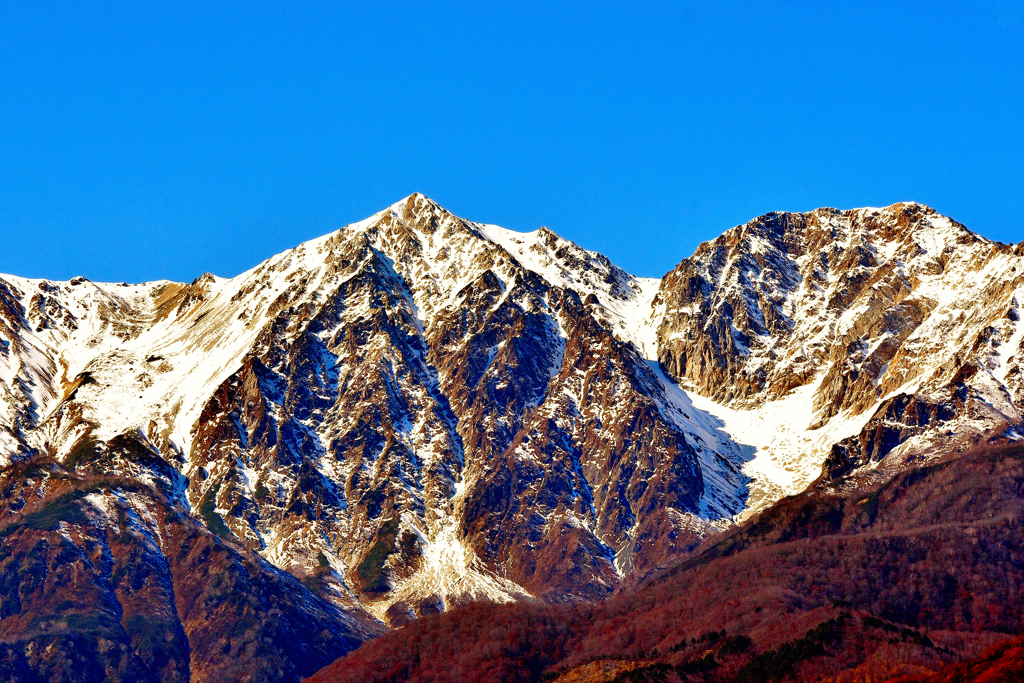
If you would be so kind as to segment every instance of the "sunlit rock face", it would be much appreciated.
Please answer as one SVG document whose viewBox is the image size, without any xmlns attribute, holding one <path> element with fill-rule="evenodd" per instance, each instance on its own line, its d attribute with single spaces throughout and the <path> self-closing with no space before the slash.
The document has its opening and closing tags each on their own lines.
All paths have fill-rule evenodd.
<svg viewBox="0 0 1024 683">
<path fill-rule="evenodd" d="M 657 334 L 658 358 L 668 373 L 694 392 L 752 415 L 790 403 L 789 419 L 776 420 L 786 428 L 765 435 L 776 461 L 792 471 L 800 470 L 799 459 L 810 466 L 798 483 L 807 485 L 827 456 L 824 474 L 829 480 L 865 466 L 890 468 L 941 449 L 1019 424 L 1022 394 L 1020 302 L 1024 300 L 1024 261 L 1021 248 L 990 242 L 927 207 L 916 204 L 898 204 L 883 209 L 819 210 L 804 214 L 770 213 L 704 244 L 663 279 L 659 296 L 663 312 Z M 755 485 L 750 503 L 760 506 L 774 499 L 767 477 Z"/>
</svg>

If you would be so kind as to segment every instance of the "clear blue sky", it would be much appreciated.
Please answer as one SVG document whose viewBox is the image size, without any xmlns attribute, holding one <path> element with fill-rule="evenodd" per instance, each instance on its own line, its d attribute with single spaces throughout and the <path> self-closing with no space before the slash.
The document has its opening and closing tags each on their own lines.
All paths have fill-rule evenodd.
<svg viewBox="0 0 1024 683">
<path fill-rule="evenodd" d="M 364 217 L 417 190 L 462 216 L 525 231 L 544 225 L 640 275 L 661 276 L 705 239 L 767 211 L 883 205 L 909 199 L 925 202 L 993 240 L 1024 241 L 1024 4 L 1018 0 L 784 3 L 720 2 L 418 2 L 414 3 L 196 2 L 29 2 L 5 0 L 0 18 L 0 272 L 64 280 L 80 273 L 96 281 L 190 280 L 206 271 L 231 277 L 279 251 Z"/>
</svg>

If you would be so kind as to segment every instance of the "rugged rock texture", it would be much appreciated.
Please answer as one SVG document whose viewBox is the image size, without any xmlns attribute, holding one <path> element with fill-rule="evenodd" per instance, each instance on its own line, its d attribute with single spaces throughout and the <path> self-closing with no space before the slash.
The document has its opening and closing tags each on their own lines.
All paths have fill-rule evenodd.
<svg viewBox="0 0 1024 683">
<path fill-rule="evenodd" d="M 422 195 L 412 195 L 370 218 L 285 252 L 230 280 L 206 275 L 190 283 L 96 284 L 79 277 L 64 283 L 0 276 L 0 464 L 14 489 L 36 486 L 24 467 L 43 461 L 67 483 L 115 480 L 146 497 L 150 516 L 179 520 L 159 546 L 173 584 L 175 562 L 195 568 L 165 540 L 188 544 L 183 531 L 230 556 L 239 600 L 272 591 L 285 612 L 308 602 L 316 620 L 342 641 L 307 633 L 310 653 L 348 645 L 380 628 L 367 614 L 394 626 L 474 600 L 596 600 L 673 562 L 710 534 L 813 484 L 835 492 L 880 484 L 905 470 L 958 452 L 995 435 L 1019 438 L 1024 260 L 1020 249 L 989 242 L 921 205 L 801 214 L 768 214 L 709 242 L 661 281 L 637 278 L 546 229 L 523 234 L 459 219 Z M 185 642 L 193 678 L 226 664 L 212 634 L 193 635 L 186 617 L 168 617 L 167 651 L 136 663 L 131 634 L 105 630 L 117 647 L 88 657 L 116 676 L 157 676 L 180 671 Z M 30 642 L 46 605 L 29 603 L 0 619 L 8 642 Z M 26 647 L 9 651 L 9 660 L 36 672 L 43 666 Z M 112 588 L 95 589 L 114 613 L 134 609 Z M 92 544 L 114 528 L 83 512 Z M 276 657 L 254 643 L 242 660 Z M 129 553 L 145 566 L 142 552 L 112 545 L 107 554 Z M 74 556 L 59 553 L 49 560 L 57 573 Z M 293 667 L 268 674 L 270 681 L 296 675 Z M 24 524 L 27 510 L 13 512 L 12 529 Z M 66 628 L 81 638 L 92 626 Z M 175 606 L 189 592 L 173 588 Z"/>
<path fill-rule="evenodd" d="M 746 483 L 739 449 L 673 389 L 639 351 L 646 309 L 658 283 L 639 280 L 545 229 L 527 235 L 464 221 L 417 194 L 368 219 L 280 255 L 229 281 L 207 275 L 190 284 L 96 285 L 81 279 L 61 284 L 8 278 L 5 337 L 16 341 L 4 379 L 17 401 L 7 404 L 5 459 L 14 463 L 34 453 L 45 454 L 78 471 L 164 482 L 169 501 L 186 507 L 213 532 L 246 545 L 345 609 L 364 606 L 378 617 L 396 623 L 473 599 L 597 599 L 611 593 L 626 572 L 658 566 L 742 510 Z M 126 457 L 120 444 L 127 438 L 138 452 Z"/>
<path fill-rule="evenodd" d="M 414 197 L 321 243 L 314 269 L 295 269 L 288 255 L 262 265 L 239 291 L 243 294 L 282 272 L 291 283 L 270 308 L 271 316 L 234 373 L 222 382 L 200 415 L 191 445 L 189 500 L 212 500 L 234 534 L 278 563 L 299 573 L 321 552 L 341 580 L 381 617 L 397 602 L 400 614 L 427 612 L 474 597 L 508 599 L 525 595 L 599 598 L 616 586 L 623 570 L 651 565 L 680 534 L 698 540 L 708 527 L 691 521 L 709 509 L 697 453 L 667 409 L 669 401 L 658 378 L 632 345 L 619 341 L 600 304 L 585 304 L 571 283 L 588 281 L 609 299 L 635 297 L 641 287 L 629 275 L 547 231 L 538 231 L 528 249 L 559 276 L 527 269 L 483 227 L 458 219 L 423 197 Z M 712 493 L 712 512 L 721 518 L 739 510 L 737 495 L 720 502 Z"/>
<path fill-rule="evenodd" d="M 1024 446 L 1000 439 L 902 471 L 883 484 L 862 480 L 849 490 L 815 489 L 780 501 L 740 527 L 720 535 L 680 563 L 599 604 L 540 605 L 477 605 L 421 620 L 367 644 L 311 677 L 310 683 L 455 681 L 591 683 L 845 681 L 885 681 L 900 675 L 942 670 L 948 662 L 973 656 L 1024 628 L 1024 558 L 1019 543 L 1024 511 Z M 1015 680 L 1013 661 L 999 666 Z M 975 680 L 922 677 L 909 680 Z"/>
<path fill-rule="evenodd" d="M 1019 325 L 1019 308 L 1024 292 L 1024 261 L 1020 248 L 990 242 L 920 204 L 899 204 L 883 209 L 819 210 L 804 214 L 772 213 L 737 227 L 701 247 L 663 279 L 656 302 L 664 311 L 657 334 L 659 359 L 670 375 L 699 394 L 753 413 L 769 404 L 790 402 L 791 429 L 802 434 L 803 449 L 792 440 L 765 448 L 785 468 L 800 470 L 791 453 L 801 450 L 801 461 L 818 466 L 828 455 L 827 473 L 830 477 L 887 457 L 898 466 L 903 453 L 917 453 L 946 438 L 947 432 L 996 433 L 1021 422 L 1021 356 L 1024 328 Z M 806 487 L 816 470 L 810 467 L 786 493 Z"/>
<path fill-rule="evenodd" d="M 169 506 L 164 492 L 129 477 L 75 474 L 46 457 L 39 456 L 11 465 L 0 478 L 3 499 L 0 511 L 0 596 L 0 678 L 6 681 L 296 681 L 381 631 L 368 616 L 356 619 L 313 595 L 294 579 L 242 548 L 220 540 L 181 509 Z"/>
<path fill-rule="evenodd" d="M 960 367 L 935 367 L 935 362 L 968 350 L 987 329 L 987 339 L 1005 344 L 1016 329 L 1017 294 L 1024 268 L 1017 248 L 983 240 L 962 226 L 919 204 L 898 204 L 888 208 L 845 211 L 822 209 L 806 214 L 768 214 L 705 244 L 664 278 L 659 294 L 666 312 L 658 332 L 660 359 L 672 375 L 686 381 L 701 393 L 721 401 L 757 402 L 775 399 L 815 379 L 822 380 L 815 397 L 816 421 L 818 425 L 846 409 L 858 414 L 898 388 L 935 379 L 925 374 L 951 379 Z M 1003 349 L 1010 356 L 1020 349 Z M 1019 392 L 1018 381 L 1010 389 Z"/>
</svg>

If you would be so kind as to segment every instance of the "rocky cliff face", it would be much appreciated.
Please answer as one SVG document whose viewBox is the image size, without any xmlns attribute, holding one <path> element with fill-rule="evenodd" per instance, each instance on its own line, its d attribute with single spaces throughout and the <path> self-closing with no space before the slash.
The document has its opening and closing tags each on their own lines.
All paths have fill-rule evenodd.
<svg viewBox="0 0 1024 683">
<path fill-rule="evenodd" d="M 117 477 L 146 486 L 164 509 L 183 511 L 190 529 L 205 528 L 237 553 L 303 580 L 306 592 L 364 625 L 367 611 L 393 626 L 471 599 L 600 599 L 630 575 L 664 565 L 712 531 L 811 483 L 895 468 L 937 444 L 1011 428 L 1020 421 L 1019 314 L 1024 259 L 1017 249 L 988 242 L 918 204 L 870 210 L 769 214 L 707 243 L 661 281 L 636 278 L 546 229 L 522 234 L 459 219 L 421 195 L 414 195 L 369 218 L 284 253 L 229 281 L 209 275 L 188 284 L 113 285 L 0 277 L 0 456 L 10 473 L 42 458 L 72 478 Z"/>
<path fill-rule="evenodd" d="M 958 224 L 919 204 L 898 204 L 887 208 L 846 211 L 823 209 L 805 214 L 767 214 L 706 243 L 664 278 L 658 298 L 664 312 L 658 331 L 658 357 L 670 375 L 697 393 L 750 414 L 787 412 L 785 428 L 766 435 L 765 458 L 796 474 L 793 488 L 799 489 L 819 474 L 818 467 L 827 455 L 826 477 L 831 479 L 865 465 L 895 467 L 931 448 L 948 447 L 952 434 L 959 440 L 1002 431 L 1020 422 L 1022 328 L 1019 324 L 1019 306 L 1024 294 L 1024 253 L 1021 248 L 986 241 Z M 754 485 L 757 506 L 772 501 L 771 488 L 764 483 Z"/>
<path fill-rule="evenodd" d="M 3 500 L 0 506 L 0 678 L 6 681 L 296 681 L 382 631 L 368 616 L 353 615 L 311 593 L 295 579 L 234 544 L 223 542 L 179 507 L 169 505 L 165 482 L 152 486 L 130 477 L 76 473 L 40 456 L 9 466 L 0 478 Z M 160 459 L 140 442 L 118 436 L 109 442 L 109 452 L 137 460 Z"/>
<path fill-rule="evenodd" d="M 1024 445 L 997 439 L 896 474 L 882 484 L 852 486 L 842 491 L 812 489 L 779 501 L 754 519 L 710 539 L 700 550 L 600 603 L 492 605 L 480 604 L 409 624 L 359 648 L 309 679 L 310 683 L 389 683 L 393 681 L 444 681 L 597 683 L 783 681 L 907 681 L 901 675 L 942 669 L 948 661 L 972 657 L 986 646 L 1021 632 L 1024 612 L 1019 596 L 1024 589 L 1024 559 L 1018 547 L 1024 516 Z M 943 681 L 1020 680 L 1012 676 L 937 678 Z"/>
</svg>

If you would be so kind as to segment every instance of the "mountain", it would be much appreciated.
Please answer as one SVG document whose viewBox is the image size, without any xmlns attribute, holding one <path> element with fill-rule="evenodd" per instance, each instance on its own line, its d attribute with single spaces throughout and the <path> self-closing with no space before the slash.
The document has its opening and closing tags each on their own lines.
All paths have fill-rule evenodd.
<svg viewBox="0 0 1024 683">
<path fill-rule="evenodd" d="M 10 493 L 0 525 L 26 549 L 0 559 L 11 592 L 42 571 L 30 564 L 32 542 L 75 546 L 54 556 L 47 577 L 85 556 L 98 582 L 94 597 L 54 606 L 44 582 L 38 599 L 11 603 L 0 617 L 11 667 L 40 672 L 32 654 L 56 637 L 29 625 L 34 618 L 61 622 L 60 633 L 121 645 L 120 663 L 104 663 L 109 678 L 143 649 L 128 624 L 127 598 L 89 553 L 98 552 L 133 566 L 146 552 L 171 588 L 139 613 L 159 609 L 178 640 L 173 669 L 196 680 L 216 680 L 229 664 L 190 624 L 213 614 L 184 605 L 173 576 L 192 578 L 197 566 L 177 549 L 185 536 L 220 550 L 238 591 L 293 619 L 281 627 L 303 644 L 289 652 L 272 632 L 251 636 L 279 650 L 250 649 L 233 664 L 261 672 L 269 656 L 289 664 L 266 680 L 284 680 L 315 671 L 313 651 L 328 661 L 383 630 L 472 601 L 594 601 L 655 575 L 706 540 L 808 488 L 831 495 L 870 490 L 905 473 L 971 450 L 985 439 L 1019 440 L 1024 250 L 985 240 L 921 204 L 801 214 L 767 214 L 708 242 L 661 280 L 637 278 L 546 229 L 524 234 L 460 219 L 418 193 L 369 218 L 285 252 L 230 280 L 207 274 L 191 283 L 102 284 L 0 277 L 0 460 Z M 98 615 L 102 603 L 111 623 L 60 619 L 71 610 Z M 227 629 L 240 612 L 217 612 Z"/>
<path fill-rule="evenodd" d="M 316 596 L 294 578 L 241 548 L 223 542 L 171 501 L 167 487 L 132 477 L 74 472 L 43 456 L 9 465 L 0 477 L 0 661 L 0 679 L 7 681 L 191 681 L 218 680 L 293 681 L 309 674 L 382 631 L 380 625 Z M 167 465 L 137 442 L 115 436 L 107 445 L 113 457 Z"/>
<path fill-rule="evenodd" d="M 758 454 L 745 471 L 755 475 L 747 510 L 757 510 L 786 494 L 797 493 L 822 474 L 831 481 L 852 473 L 885 477 L 907 465 L 974 442 L 982 435 L 1016 433 L 1022 402 L 1021 354 L 1024 329 L 1019 323 L 1024 291 L 1024 245 L 1008 246 L 983 239 L 921 204 L 898 204 L 887 208 L 846 211 L 823 209 L 806 214 L 770 213 L 704 244 L 663 279 L 659 295 L 658 358 L 669 374 L 696 395 L 723 403 L 736 411 L 725 417 L 728 431 L 742 441 L 758 445 Z M 722 414 L 703 399 L 694 402 Z"/>
<path fill-rule="evenodd" d="M 1024 527 L 1024 444 L 1000 439 L 899 472 L 884 483 L 848 488 L 816 487 L 780 501 L 738 527 L 717 535 L 679 562 L 599 603 L 497 605 L 482 603 L 414 622 L 367 644 L 308 679 L 309 683 L 476 682 L 639 683 L 775 683 L 780 681 L 877 682 L 891 681 L 1019 681 L 1019 640 L 1009 637 L 1024 630 L 1024 557 L 1020 542 Z M 948 663 L 973 658 L 994 646 L 978 663 L 950 667 Z"/>
</svg>

